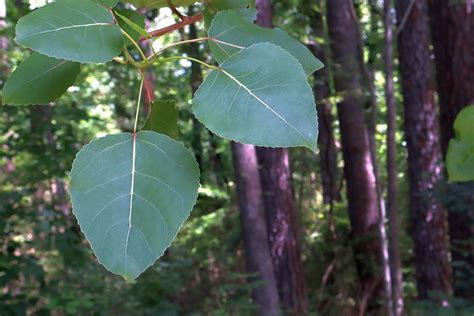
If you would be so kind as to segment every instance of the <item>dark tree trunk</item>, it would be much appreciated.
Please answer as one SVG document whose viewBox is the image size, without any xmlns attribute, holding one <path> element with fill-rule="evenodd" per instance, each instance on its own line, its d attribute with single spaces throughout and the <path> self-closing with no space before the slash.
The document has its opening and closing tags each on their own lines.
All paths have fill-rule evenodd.
<svg viewBox="0 0 474 316">
<path fill-rule="evenodd" d="M 241 224 L 248 272 L 257 275 L 251 279 L 262 284 L 254 288 L 252 292 L 253 301 L 258 305 L 258 315 L 268 315 L 275 316 L 280 314 L 278 291 L 269 248 L 267 228 L 264 210 L 262 200 L 262 193 L 259 176 L 255 147 L 251 145 L 232 143 L 232 149 L 235 175 L 237 187 L 238 202 L 240 208 Z"/>
<path fill-rule="evenodd" d="M 428 0 L 436 68 L 437 88 L 439 97 L 440 111 L 441 146 L 445 156 L 450 138 L 454 137 L 453 124 L 458 113 L 466 106 L 474 104 L 474 12 L 472 12 L 472 3 L 468 1 L 461 1 L 454 3 L 444 0 Z M 458 210 L 449 206 L 448 218 L 450 233 L 455 295 L 467 298 L 474 296 L 474 255 L 473 251 L 474 241 L 474 220 L 472 216 L 474 209 Z M 468 185 L 458 184 L 455 188 L 460 188 Z"/>
<path fill-rule="evenodd" d="M 306 314 L 308 307 L 306 288 L 298 238 L 298 231 L 296 211 L 292 186 L 288 154 L 288 150 L 281 148 L 256 148 L 260 167 L 260 176 L 262 188 L 264 208 L 266 213 L 268 236 L 274 271 L 282 307 L 290 313 L 296 315 Z M 272 27 L 272 12 L 270 0 L 257 0 L 256 4 L 258 11 L 257 24 L 264 27 Z"/>
<path fill-rule="evenodd" d="M 399 34 L 398 49 L 404 101 L 405 121 L 405 134 L 408 150 L 408 166 L 410 193 L 410 204 L 412 223 L 412 235 L 414 242 L 417 287 L 419 299 L 427 299 L 429 291 L 438 291 L 446 294 L 451 292 L 451 283 L 450 268 L 448 260 L 446 213 L 434 195 L 433 188 L 442 177 L 442 159 L 439 141 L 437 119 L 431 79 L 431 71 L 429 45 L 429 34 L 427 14 L 427 4 L 423 1 L 417 1 L 412 5 L 411 10 L 407 13 L 411 0 L 398 0 L 397 5 L 397 14 L 400 22 L 406 14 L 405 23 Z"/>
<path fill-rule="evenodd" d="M 363 83 L 364 71 L 362 66 L 360 41 L 357 22 L 352 2 L 345 0 L 327 0 L 327 15 L 336 90 L 344 97 L 338 104 L 338 115 L 340 124 L 344 163 L 344 173 L 347 185 L 347 191 L 349 214 L 354 242 L 354 249 L 360 280 L 359 314 L 364 315 L 368 303 L 375 305 L 375 290 L 382 285 L 382 272 L 377 268 L 381 266 L 381 250 L 378 232 L 378 226 L 380 219 L 376 186 L 376 182 L 371 155 L 368 132 L 365 125 L 364 108 L 365 101 Z"/>
<path fill-rule="evenodd" d="M 193 114 L 192 119 L 192 138 L 191 145 L 195 154 L 198 164 L 202 167 L 202 155 L 203 151 L 201 139 L 202 127 L 201 123 L 200 123 Z M 193 96 L 201 84 L 203 79 L 202 73 L 202 69 L 200 64 L 192 61 L 191 67 L 191 71 L 190 82 L 192 90 Z M 200 58 L 199 43 L 190 43 L 188 47 L 188 52 L 189 56 L 198 59 L 202 59 Z M 194 23 L 193 23 L 189 25 L 189 39 L 194 39 L 198 38 L 196 27 Z M 191 5 L 188 12 L 191 17 L 194 13 L 194 9 Z"/>
<path fill-rule="evenodd" d="M 445 154 L 450 140 L 454 135 L 453 124 L 457 115 L 465 106 L 474 104 L 474 9 L 470 8 L 472 2 L 466 1 L 428 0 L 429 10 L 436 65 L 437 91 L 439 95 L 440 113 L 441 146 Z"/>
<path fill-rule="evenodd" d="M 322 44 L 315 41 L 311 45 L 311 49 L 314 55 L 323 62 L 326 66 L 314 74 L 314 90 L 316 99 L 319 127 L 318 147 L 319 151 L 320 166 L 323 194 L 323 202 L 330 205 L 341 199 L 340 190 L 339 172 L 337 165 L 337 156 L 338 152 L 333 131 L 333 124 L 332 105 L 329 100 L 330 95 L 329 58 L 326 47 Z M 325 38 L 327 37 L 324 31 L 323 17 L 321 12 L 307 8 L 310 12 L 306 13 L 312 18 L 310 22 L 313 34 L 315 38 Z"/>
<path fill-rule="evenodd" d="M 384 0 L 384 28 L 385 36 L 384 59 L 385 81 L 385 95 L 387 110 L 387 136 L 386 140 L 387 146 L 387 173 L 388 177 L 387 194 L 387 205 L 389 236 L 389 251 L 391 282 L 392 287 L 393 309 L 393 315 L 400 316 L 404 314 L 403 285 L 398 241 L 399 237 L 398 228 L 399 217 L 398 214 L 397 191 L 397 147 L 396 140 L 397 120 L 396 105 L 394 91 L 393 66 L 393 33 L 392 4 L 392 0 Z"/>
</svg>

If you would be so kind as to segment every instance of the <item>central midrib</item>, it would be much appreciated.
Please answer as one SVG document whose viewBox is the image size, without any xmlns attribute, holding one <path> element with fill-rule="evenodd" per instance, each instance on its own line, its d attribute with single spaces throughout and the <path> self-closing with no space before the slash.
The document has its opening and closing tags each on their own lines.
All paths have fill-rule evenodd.
<svg viewBox="0 0 474 316">
<path fill-rule="evenodd" d="M 131 222 L 132 218 L 133 201 L 134 189 L 134 185 L 136 170 L 136 138 L 136 134 L 133 134 L 132 157 L 131 181 L 130 196 L 129 209 L 128 228 L 125 247 L 124 251 L 126 260 L 126 270 L 127 268 L 127 254 L 128 246 L 130 235 L 132 224 Z"/>
</svg>

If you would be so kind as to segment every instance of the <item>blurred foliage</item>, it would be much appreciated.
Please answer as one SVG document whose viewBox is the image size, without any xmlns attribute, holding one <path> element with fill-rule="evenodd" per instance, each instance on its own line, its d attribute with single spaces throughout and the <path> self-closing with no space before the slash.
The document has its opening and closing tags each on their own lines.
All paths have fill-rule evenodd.
<svg viewBox="0 0 474 316">
<path fill-rule="evenodd" d="M 15 107 L 3 106 L 0 118 L 0 195 L 0 315 L 251 315 L 255 308 L 250 299 L 250 291 L 256 284 L 248 284 L 236 202 L 229 142 L 200 129 L 196 135 L 190 110 L 190 63 L 185 61 L 162 65 L 154 71 L 155 97 L 159 100 L 176 100 L 180 118 L 178 139 L 191 148 L 195 137 L 199 137 L 202 143 L 201 186 L 197 205 L 170 248 L 156 264 L 134 282 L 128 282 L 108 272 L 97 262 L 72 215 L 67 193 L 68 173 L 76 152 L 93 138 L 109 133 L 130 130 L 139 81 L 133 69 L 111 63 L 93 67 L 85 66 L 75 85 L 53 105 L 43 105 Z M 331 206 L 323 204 L 318 157 L 306 149 L 291 149 L 293 183 L 299 214 L 300 232 L 307 284 L 309 288 L 311 315 L 341 315 L 357 306 L 358 284 L 345 198 Z M 398 150 L 401 250 L 405 293 L 412 315 L 473 315 L 472 305 L 465 301 L 448 297 L 442 299 L 448 308 L 429 302 L 416 302 L 413 249 L 409 235 L 405 144 L 400 117 L 397 134 Z M 385 188 L 385 107 L 383 97 L 383 80 L 381 59 L 383 34 L 381 16 L 365 1 L 358 0 L 357 13 L 361 21 L 365 58 L 374 74 L 378 105 L 376 142 L 382 185 Z M 322 1 L 287 0 L 274 2 L 275 23 L 304 42 L 315 40 L 325 44 L 325 38 L 313 38 L 307 9 L 320 10 Z M 23 1 L 7 1 L 7 26 L 0 33 L 9 43 L 8 50 L 0 53 L 5 63 L 1 64 L 0 85 L 15 66 L 26 57 L 26 51 L 13 45 L 14 25 L 17 19 L 28 12 L 29 6 Z M 446 204 L 458 204 L 459 209 L 466 208 L 465 198 L 472 194 L 472 187 L 447 185 L 440 187 L 439 197 Z M 155 10 L 148 13 L 150 29 L 163 22 Z M 187 34 L 178 32 L 162 39 L 162 45 Z M 199 45 L 201 53 L 206 60 L 209 55 L 205 45 Z M 338 125 L 335 121 L 335 132 L 338 143 Z M 399 88 L 397 79 L 397 97 L 400 102 Z M 331 101 L 339 97 L 331 93 Z M 339 168 L 343 164 L 339 156 Z"/>
</svg>

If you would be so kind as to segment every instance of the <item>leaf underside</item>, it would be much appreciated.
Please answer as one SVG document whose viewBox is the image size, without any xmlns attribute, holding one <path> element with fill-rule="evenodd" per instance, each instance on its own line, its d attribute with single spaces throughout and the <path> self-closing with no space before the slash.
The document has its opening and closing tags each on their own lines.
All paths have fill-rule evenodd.
<svg viewBox="0 0 474 316">
<path fill-rule="evenodd" d="M 36 53 L 34 53 L 20 64 L 10 76 L 6 82 L 3 89 L 3 103 L 12 105 L 43 104 L 54 101 L 59 97 L 72 85 L 79 74 L 81 68 L 79 63 L 63 60 L 53 58 Z"/>
<path fill-rule="evenodd" d="M 214 41 L 209 41 L 209 45 L 213 56 L 220 64 L 242 48 L 240 48 L 234 46 L 244 47 L 248 47 L 256 43 L 267 42 L 277 45 L 284 49 L 294 56 L 301 64 L 307 75 L 322 68 L 323 64 L 310 52 L 308 48 L 282 30 L 277 28 L 273 29 L 265 28 L 259 26 L 251 22 L 246 16 L 242 15 L 241 10 L 225 10 L 217 13 L 213 20 L 208 32 L 210 37 L 215 38 L 226 43 L 233 44 L 229 45 Z M 255 12 L 255 9 L 248 9 L 249 12 Z"/>
<path fill-rule="evenodd" d="M 216 134 L 239 142 L 271 147 L 282 147 L 305 146 L 315 151 L 318 133 L 316 111 L 313 93 L 307 81 L 306 75 L 301 66 L 295 58 L 283 49 L 275 45 L 267 43 L 260 43 L 245 49 L 231 56 L 221 65 L 220 69 L 211 71 L 195 95 L 192 108 L 195 115 L 206 127 Z"/>
<path fill-rule="evenodd" d="M 85 147 L 77 154 L 71 173 L 70 193 L 74 211 L 82 231 L 90 243 L 99 261 L 110 271 L 120 275 L 127 279 L 134 279 L 156 261 L 169 246 L 184 221 L 188 217 L 197 197 L 199 182 L 199 170 L 193 155 L 179 143 L 166 136 L 150 131 L 140 131 L 134 136 L 128 133 L 107 136 L 94 141 Z"/>
<path fill-rule="evenodd" d="M 101 63 L 109 61 L 120 54 L 123 46 L 123 37 L 119 26 L 115 24 L 112 14 L 100 5 L 89 0 L 64 0 L 57 2 L 51 3 L 32 12 L 19 20 L 16 27 L 16 42 L 47 56 L 84 63 Z"/>
</svg>

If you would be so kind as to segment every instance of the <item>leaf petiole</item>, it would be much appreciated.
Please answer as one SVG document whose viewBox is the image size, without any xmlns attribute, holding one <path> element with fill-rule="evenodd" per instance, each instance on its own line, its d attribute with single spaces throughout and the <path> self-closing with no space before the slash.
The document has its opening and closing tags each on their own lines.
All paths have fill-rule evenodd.
<svg viewBox="0 0 474 316">
<path fill-rule="evenodd" d="M 200 64 L 206 67 L 212 69 L 217 70 L 221 69 L 217 66 L 211 65 L 204 62 L 198 59 L 190 57 L 184 56 L 173 56 L 165 58 L 152 60 L 151 64 L 156 63 L 160 64 L 165 62 L 179 60 L 183 59 L 192 61 Z"/>
<path fill-rule="evenodd" d="M 142 72 L 141 71 L 142 76 L 140 85 L 139 94 L 137 102 L 136 112 L 134 126 L 133 130 L 133 134 L 135 135 L 137 130 L 137 126 L 139 114 L 140 106 L 141 102 L 142 94 L 145 78 L 145 74 Z"/>
<path fill-rule="evenodd" d="M 121 29 L 123 35 L 136 47 L 140 54 L 143 60 L 145 60 L 147 59 L 144 53 L 138 44 L 128 33 Z"/>
</svg>

